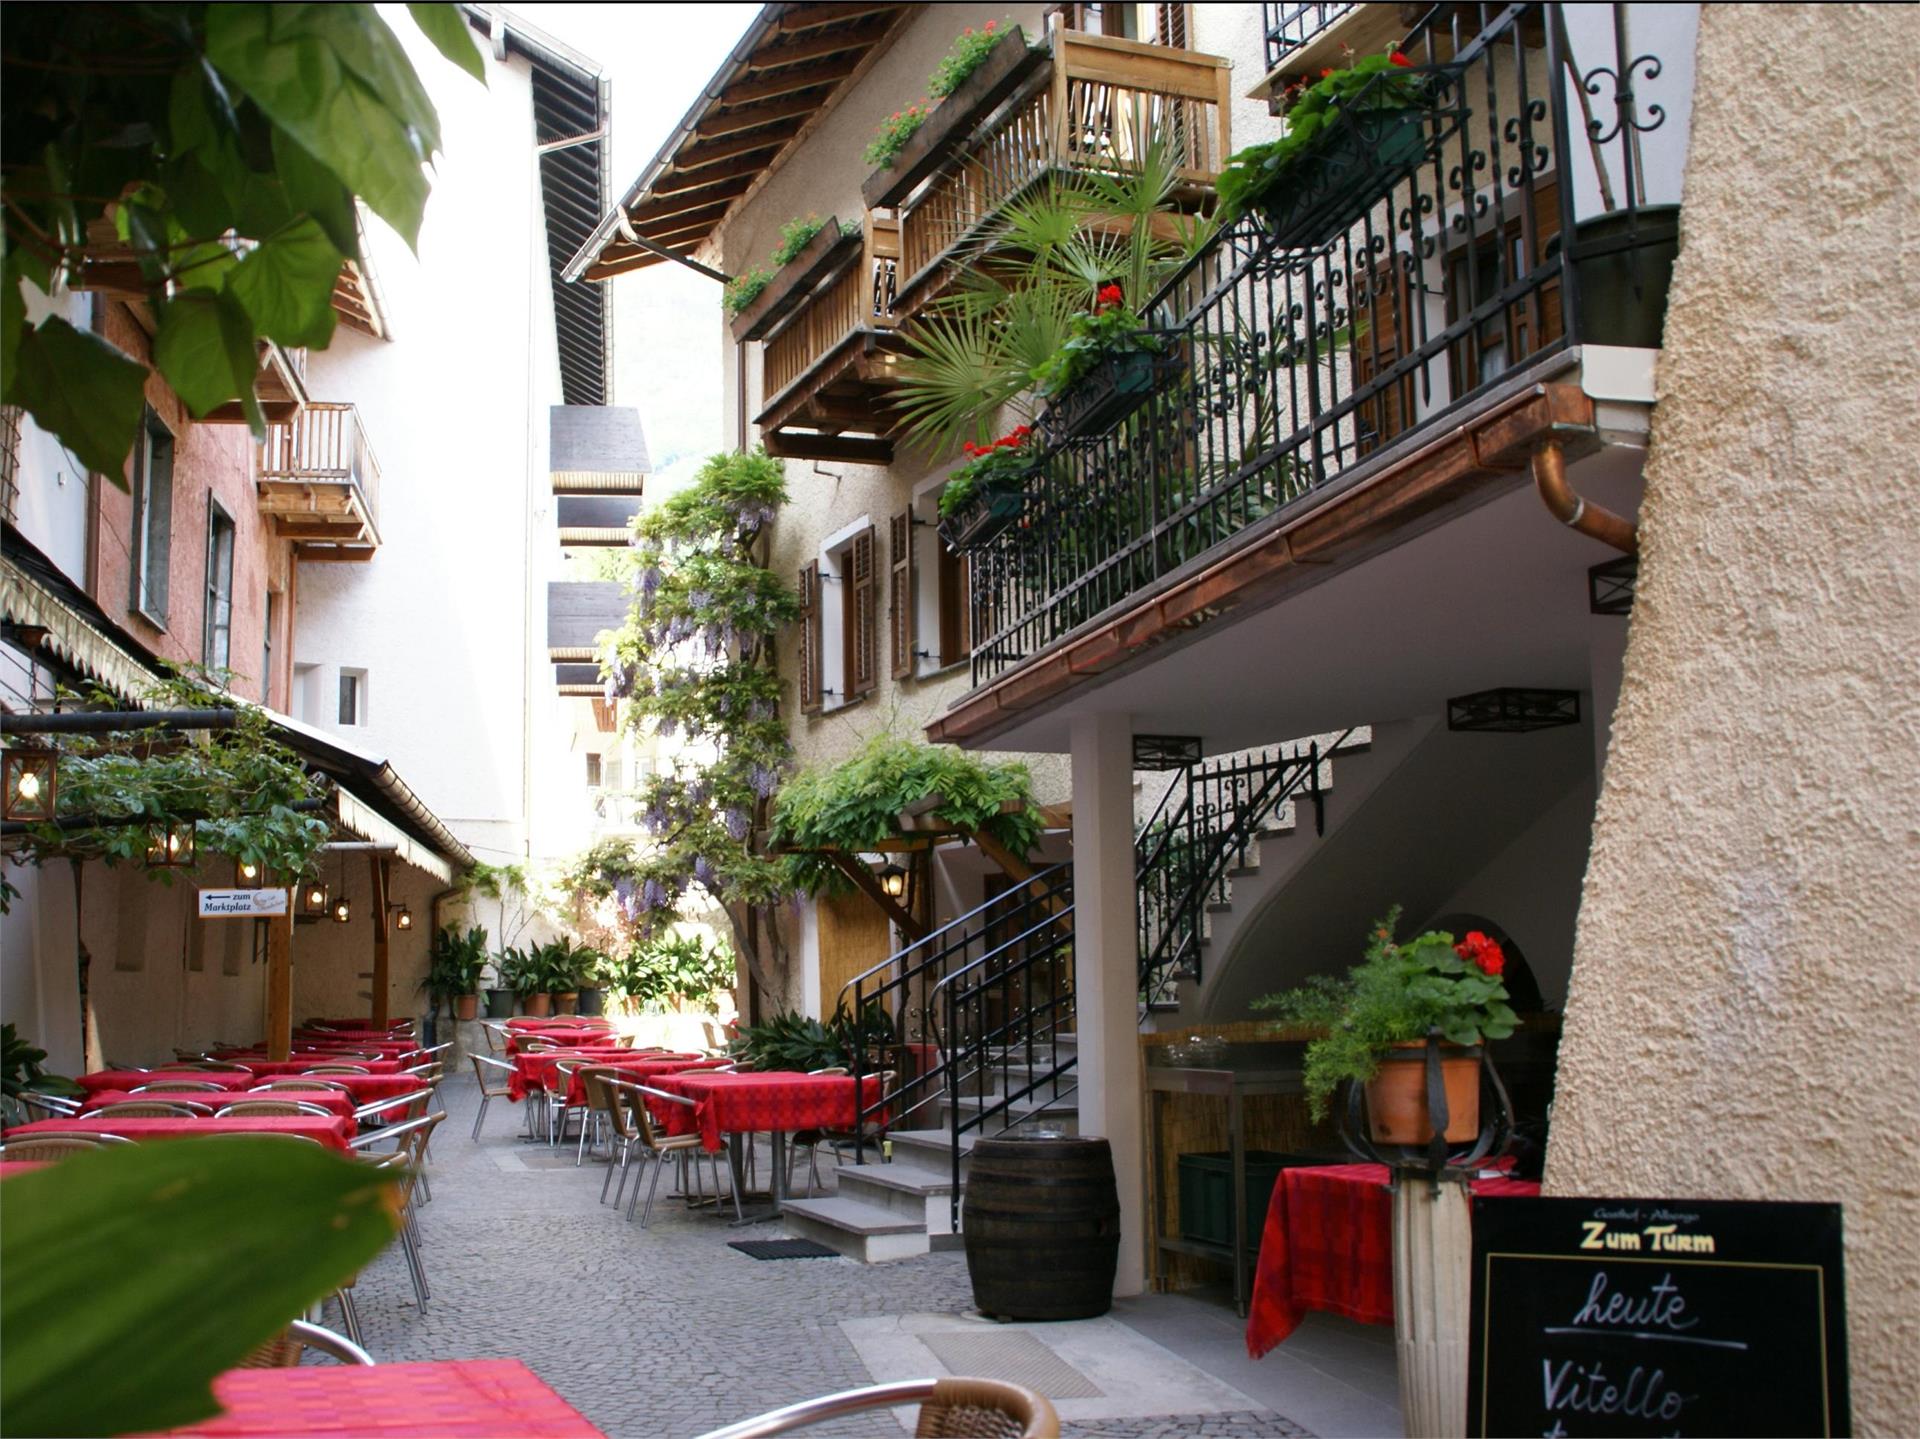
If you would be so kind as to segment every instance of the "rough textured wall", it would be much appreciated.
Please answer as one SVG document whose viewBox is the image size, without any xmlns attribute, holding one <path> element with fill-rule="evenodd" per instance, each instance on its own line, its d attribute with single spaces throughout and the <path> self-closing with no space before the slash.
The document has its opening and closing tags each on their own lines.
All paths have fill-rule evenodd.
<svg viewBox="0 0 1920 1439">
<path fill-rule="evenodd" d="M 1548 1177 L 1551 1192 L 1819 1200 L 1845 1203 L 1854 1419 L 1860 1433 L 1920 1433 L 1920 968 L 1915 959 L 1920 873 L 1920 513 L 1910 447 L 1920 349 L 1910 318 L 1920 310 L 1920 195 L 1912 162 L 1913 86 L 1861 83 L 1863 57 L 1910 54 L 1920 47 L 1920 9 L 1838 6 L 1707 6 L 1701 18 L 1693 141 L 1643 511 L 1644 560 L 1580 917 Z"/>
</svg>

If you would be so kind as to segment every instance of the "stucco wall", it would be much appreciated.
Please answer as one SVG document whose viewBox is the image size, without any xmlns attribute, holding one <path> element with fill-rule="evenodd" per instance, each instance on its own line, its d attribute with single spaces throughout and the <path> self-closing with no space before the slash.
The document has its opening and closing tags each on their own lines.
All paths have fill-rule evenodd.
<svg viewBox="0 0 1920 1439">
<path fill-rule="evenodd" d="M 1910 447 L 1920 343 L 1908 318 L 1920 310 L 1910 86 L 1863 82 L 1861 65 L 1920 47 L 1920 9 L 1838 6 L 1707 6 L 1700 23 L 1693 147 L 1642 513 L 1644 557 L 1579 923 L 1547 1178 L 1552 1193 L 1829 1200 L 1844 1203 L 1854 1424 L 1860 1433 L 1920 1433 L 1920 974 L 1913 943 L 1920 926 L 1920 707 L 1920 513 Z"/>
</svg>

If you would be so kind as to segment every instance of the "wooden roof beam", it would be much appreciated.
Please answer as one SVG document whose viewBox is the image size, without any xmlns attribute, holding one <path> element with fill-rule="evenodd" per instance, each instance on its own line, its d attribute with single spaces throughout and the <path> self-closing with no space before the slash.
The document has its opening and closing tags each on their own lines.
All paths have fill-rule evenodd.
<svg viewBox="0 0 1920 1439">
<path fill-rule="evenodd" d="M 801 433 L 779 430 L 763 430 L 762 438 L 768 453 L 776 457 L 809 460 L 821 460 L 880 465 L 891 465 L 894 452 L 893 442 L 887 439 Z"/>
<path fill-rule="evenodd" d="M 672 158 L 670 174 L 679 175 L 752 153 L 779 148 L 792 138 L 804 122 L 801 118 L 794 118 L 772 126 L 757 134 L 690 145 L 676 152 Z"/>
<path fill-rule="evenodd" d="M 693 238 L 704 238 L 727 212 L 729 205 L 717 205 L 670 220 L 658 222 L 655 227 L 637 231 L 642 237 L 656 245 L 671 247 L 675 241 Z"/>
<path fill-rule="evenodd" d="M 752 175 L 747 174 L 711 183 L 697 190 L 690 189 L 669 197 L 652 200 L 628 210 L 629 221 L 638 229 L 643 229 L 649 222 L 672 218 L 704 209 L 717 204 L 724 206 L 751 185 Z"/>
<path fill-rule="evenodd" d="M 898 3 L 847 3 L 815 3 L 791 7 L 776 23 L 775 30 L 783 34 L 797 33 L 844 21 L 871 15 L 896 13 L 901 7 Z"/>
<path fill-rule="evenodd" d="M 748 184 L 764 170 L 770 156 L 786 142 L 775 140 L 760 144 L 756 141 L 756 149 L 738 158 L 688 171 L 671 171 L 657 179 L 647 192 L 655 200 L 708 188 L 720 181 L 744 178 Z"/>
<path fill-rule="evenodd" d="M 855 70 L 863 57 L 860 53 L 851 51 L 821 63 L 769 73 L 731 86 L 719 96 L 719 104 L 731 106 L 778 98 L 823 85 L 836 84 Z"/>
<path fill-rule="evenodd" d="M 883 37 L 892 22 L 890 18 L 884 17 L 864 24 L 779 45 L 759 48 L 748 60 L 746 67 L 749 73 L 759 72 L 791 64 L 869 47 Z"/>
<path fill-rule="evenodd" d="M 823 102 L 819 99 L 798 96 L 746 107 L 726 113 L 709 113 L 695 124 L 694 133 L 704 138 L 736 134 L 766 123 L 811 114 Z"/>
</svg>

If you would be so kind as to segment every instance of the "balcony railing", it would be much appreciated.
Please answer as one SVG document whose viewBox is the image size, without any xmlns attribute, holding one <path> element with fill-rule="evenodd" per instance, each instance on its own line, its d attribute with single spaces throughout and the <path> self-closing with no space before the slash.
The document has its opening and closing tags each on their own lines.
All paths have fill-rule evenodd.
<svg viewBox="0 0 1920 1439">
<path fill-rule="evenodd" d="M 1254 524 L 1306 499 L 1390 447 L 1400 454 L 1503 381 L 1579 341 L 1579 258 L 1609 245 L 1574 229 L 1577 214 L 1628 233 L 1673 221 L 1643 208 L 1647 134 L 1659 127 L 1664 108 L 1632 93 L 1660 74 L 1656 58 L 1627 52 L 1618 19 L 1607 36 L 1604 17 L 1580 29 L 1582 55 L 1572 55 L 1555 6 L 1442 6 L 1404 44 L 1415 65 L 1433 77 L 1416 144 L 1380 157 L 1357 192 L 1350 172 L 1325 195 L 1289 192 L 1294 214 L 1319 215 L 1318 230 L 1250 215 L 1227 229 L 1158 295 L 1152 318 L 1172 333 L 1151 397 L 1100 433 L 1057 438 L 1029 487 L 1021 521 L 971 556 L 975 684 L 988 682 Z M 1662 161 L 1677 192 L 1676 143 Z"/>
<path fill-rule="evenodd" d="M 363 551 L 379 543 L 377 528 L 380 470 L 356 407 L 350 404 L 310 401 L 287 423 L 268 425 L 261 451 L 259 483 L 262 510 L 278 518 L 282 533 L 301 543 L 303 558 L 361 557 L 325 553 L 329 545 Z"/>
<path fill-rule="evenodd" d="M 1305 46 L 1322 31 L 1357 7 L 1352 3 L 1263 3 L 1261 7 L 1266 69 L 1271 72 L 1281 67 L 1290 56 Z"/>
<path fill-rule="evenodd" d="M 763 393 L 775 398 L 860 328 L 886 330 L 894 327 L 894 304 L 898 280 L 899 222 L 889 215 L 868 214 L 857 263 L 849 264 L 799 307 L 793 317 L 765 345 Z"/>
<path fill-rule="evenodd" d="M 1050 171 L 1123 169 L 1134 164 L 1155 137 L 1176 147 L 1185 183 L 1210 188 L 1229 151 L 1230 69 L 1220 57 L 1077 31 L 1056 30 L 1051 38 L 1052 61 L 988 121 L 987 129 L 951 164 L 906 200 L 900 215 L 902 290 L 916 288 L 955 246 L 974 233 L 1005 204 Z"/>
</svg>

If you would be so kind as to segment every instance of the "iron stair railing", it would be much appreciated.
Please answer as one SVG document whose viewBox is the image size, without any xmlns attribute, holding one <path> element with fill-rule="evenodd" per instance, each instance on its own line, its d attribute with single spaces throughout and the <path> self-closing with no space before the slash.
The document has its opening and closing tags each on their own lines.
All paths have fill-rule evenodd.
<svg viewBox="0 0 1920 1439">
<path fill-rule="evenodd" d="M 1200 948 L 1205 932 L 1207 906 L 1227 902 L 1229 872 L 1245 866 L 1261 825 L 1285 803 L 1302 795 L 1314 805 L 1316 834 L 1324 834 L 1323 764 L 1349 741 L 1356 730 L 1349 728 L 1328 745 L 1282 746 L 1278 752 L 1190 765 L 1168 790 L 1136 838 L 1136 882 L 1138 891 L 1139 975 L 1144 1014 L 1168 998 L 1180 978 L 1200 979 Z"/>
<path fill-rule="evenodd" d="M 947 923 L 846 983 L 840 991 L 839 1009 L 863 1017 L 877 1005 L 892 1024 L 897 1047 L 913 1059 L 895 1071 L 899 1078 L 861 1108 L 859 1131 L 912 1127 L 909 1116 L 941 1101 L 964 1077 L 956 1070 L 954 1056 L 942 1047 L 933 1019 L 934 992 L 945 979 L 964 970 L 977 974 L 1007 948 L 1008 927 L 1035 905 L 1070 907 L 1072 891 L 1071 865 L 1063 863 L 1040 870 L 1011 889 Z M 856 1078 L 879 1069 L 867 1044 L 858 1044 L 849 1064 Z M 864 1146 L 857 1146 L 856 1162 L 864 1163 Z"/>
<path fill-rule="evenodd" d="M 991 948 L 938 981 L 927 1006 L 943 1063 L 951 1156 L 953 1222 L 959 1229 L 964 1135 L 1000 1120 L 1002 1129 L 1013 1127 L 1016 1102 L 1047 1092 L 1053 1102 L 1064 1097 L 1060 1081 L 1076 1066 L 1077 1054 L 1061 1055 L 1060 1038 L 1074 1031 L 1075 1001 L 1073 966 L 1074 911 L 1070 869 L 1063 865 L 1057 881 L 1038 886 L 1038 878 L 999 897 L 1000 910 L 989 925 Z M 985 1092 L 997 1077 L 997 1094 Z M 979 1102 L 969 1113 L 968 1101 Z"/>
</svg>

